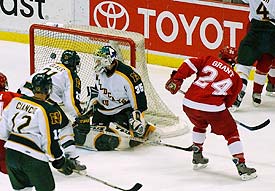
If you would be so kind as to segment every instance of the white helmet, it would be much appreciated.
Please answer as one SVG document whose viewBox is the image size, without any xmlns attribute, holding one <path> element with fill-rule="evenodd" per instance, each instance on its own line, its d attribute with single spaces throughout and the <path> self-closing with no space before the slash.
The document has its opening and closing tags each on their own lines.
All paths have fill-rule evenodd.
<svg viewBox="0 0 275 191">
<path fill-rule="evenodd" d="M 94 69 L 96 73 L 101 73 L 106 70 L 106 67 L 110 66 L 117 57 L 117 52 L 110 46 L 103 46 L 95 53 L 94 58 L 94 62 L 95 64 Z"/>
</svg>

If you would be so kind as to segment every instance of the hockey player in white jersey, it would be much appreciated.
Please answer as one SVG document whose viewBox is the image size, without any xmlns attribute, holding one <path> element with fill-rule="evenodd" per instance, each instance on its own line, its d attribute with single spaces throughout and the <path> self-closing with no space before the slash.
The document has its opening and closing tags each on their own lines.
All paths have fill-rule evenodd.
<svg viewBox="0 0 275 191">
<path fill-rule="evenodd" d="M 52 166 L 65 175 L 71 175 L 76 167 L 76 161 L 66 158 L 59 143 L 59 131 L 66 126 L 69 122 L 68 118 L 61 113 L 61 109 L 56 103 L 46 101 L 52 89 L 52 79 L 46 74 L 37 74 L 33 77 L 32 84 L 34 96 L 30 97 L 24 95 L 20 97 L 13 98 L 9 104 L 4 110 L 0 124 L 0 138 L 6 141 L 5 145 L 6 149 L 6 163 L 11 184 L 14 190 L 32 190 L 32 186 L 37 190 L 46 190 L 50 191 L 55 189 L 55 183 L 49 164 L 49 160 L 52 161 Z"/>
<path fill-rule="evenodd" d="M 62 53 L 60 62 L 56 62 L 50 63 L 46 65 L 36 73 L 32 74 L 20 88 L 18 92 L 29 96 L 33 95 L 31 82 L 34 76 L 38 73 L 42 73 L 47 74 L 51 76 L 53 85 L 52 90 L 50 94 L 50 99 L 62 106 L 62 108 L 70 119 L 73 120 L 81 116 L 82 110 L 80 105 L 81 81 L 77 73 L 80 69 L 80 58 L 76 51 L 67 50 Z M 76 151 L 74 136 L 72 126 L 71 124 L 64 129 L 60 133 L 62 134 L 60 143 L 64 147 L 67 156 L 75 159 L 79 156 Z M 81 165 L 80 168 L 86 169 L 85 165 Z"/>
<path fill-rule="evenodd" d="M 261 0 L 242 0 L 249 4 L 250 11 L 249 15 L 250 25 L 248 32 L 244 38 L 241 42 L 238 51 L 238 57 L 236 66 L 236 70 L 242 79 L 243 81 L 243 87 L 231 109 L 231 111 L 235 111 L 239 108 L 243 98 L 245 95 L 246 88 L 248 83 L 248 77 L 252 67 L 256 60 L 259 60 L 263 54 L 269 54 L 275 58 L 275 45 L 274 47 L 275 34 L 274 15 L 269 12 Z"/>
<path fill-rule="evenodd" d="M 100 151 L 105 151 L 117 149 L 123 149 L 132 147 L 137 145 L 140 143 L 129 139 L 127 141 L 127 137 L 136 137 L 144 139 L 159 140 L 159 135 L 156 130 L 156 127 L 150 124 L 144 120 L 144 112 L 147 108 L 147 101 L 142 80 L 139 74 L 130 66 L 126 65 L 117 59 L 117 51 L 110 46 L 103 46 L 96 52 L 94 57 L 96 77 L 95 87 L 93 88 L 94 98 L 91 100 L 96 100 L 95 109 L 92 118 L 92 129 L 82 128 L 81 125 L 74 128 L 77 142 L 81 145 L 94 148 Z M 108 135 L 99 129 L 116 134 L 117 136 Z"/>
</svg>

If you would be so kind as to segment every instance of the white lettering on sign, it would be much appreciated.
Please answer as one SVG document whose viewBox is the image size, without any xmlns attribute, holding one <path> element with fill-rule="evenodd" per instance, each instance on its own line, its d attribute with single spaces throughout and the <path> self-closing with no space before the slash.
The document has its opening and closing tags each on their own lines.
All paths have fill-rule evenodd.
<svg viewBox="0 0 275 191">
<path fill-rule="evenodd" d="M 188 23 L 184 14 L 179 14 L 175 16 L 174 14 L 168 11 L 164 11 L 157 15 L 155 10 L 143 8 L 138 8 L 138 14 L 143 15 L 144 19 L 144 37 L 148 39 L 150 32 L 150 17 L 157 17 L 156 23 L 155 23 L 158 35 L 163 41 L 168 42 L 173 42 L 178 36 L 180 28 L 178 20 L 179 19 L 183 28 L 186 33 L 186 45 L 193 45 L 192 38 L 193 40 L 193 33 L 195 29 L 199 27 L 200 34 L 200 38 L 204 46 L 210 49 L 214 49 L 218 48 L 221 44 L 224 37 L 224 33 L 223 28 L 229 28 L 229 36 L 230 42 L 229 46 L 236 47 L 236 31 L 239 29 L 243 29 L 243 23 L 225 20 L 221 24 L 217 19 L 210 17 L 206 18 L 202 21 L 200 25 L 198 25 L 200 18 L 199 16 L 194 16 L 191 22 Z M 212 43 L 207 39 L 206 28 L 211 25 L 216 29 L 217 33 L 216 39 Z M 172 24 L 172 30 L 171 34 L 167 35 L 163 32 L 162 23 L 164 19 L 169 19 Z"/>
<path fill-rule="evenodd" d="M 163 11 L 157 18 L 156 24 L 157 30 L 157 32 L 160 38 L 165 42 L 171 42 L 175 40 L 178 34 L 179 30 L 178 22 L 177 21 L 176 17 L 171 12 L 167 11 Z M 165 18 L 168 18 L 171 22 L 173 26 L 173 28 L 172 33 L 168 36 L 163 33 L 163 31 L 161 27 L 162 25 L 162 23 Z"/>
</svg>

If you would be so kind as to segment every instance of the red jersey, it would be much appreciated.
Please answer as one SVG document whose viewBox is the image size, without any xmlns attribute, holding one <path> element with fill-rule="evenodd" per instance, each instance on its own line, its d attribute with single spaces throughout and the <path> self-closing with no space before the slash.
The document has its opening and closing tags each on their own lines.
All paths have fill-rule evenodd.
<svg viewBox="0 0 275 191">
<path fill-rule="evenodd" d="M 8 105 L 12 98 L 21 96 L 20 94 L 12 92 L 7 91 L 5 92 L 0 92 L 0 116 L 2 116 L 2 112 L 4 108 Z"/>
<path fill-rule="evenodd" d="M 3 109 L 9 104 L 12 99 L 12 98 L 21 96 L 20 94 L 7 91 L 5 92 L 0 92 L 0 120 L 1 118 Z M 7 171 L 5 161 L 5 151 L 4 147 L 5 141 L 1 140 L 0 141 L 0 172 L 7 174 Z"/>
<path fill-rule="evenodd" d="M 178 79 L 184 79 L 189 77 L 193 74 L 196 74 L 196 78 L 186 93 L 183 101 L 183 105 L 187 106 L 187 107 L 203 111 L 213 112 L 222 111 L 229 107 L 231 107 L 235 100 L 242 87 L 242 81 L 238 74 L 234 70 L 231 66 L 222 60 L 212 56 L 206 56 L 208 57 L 203 57 L 186 59 L 183 64 L 179 67 L 178 71 L 173 78 Z"/>
</svg>

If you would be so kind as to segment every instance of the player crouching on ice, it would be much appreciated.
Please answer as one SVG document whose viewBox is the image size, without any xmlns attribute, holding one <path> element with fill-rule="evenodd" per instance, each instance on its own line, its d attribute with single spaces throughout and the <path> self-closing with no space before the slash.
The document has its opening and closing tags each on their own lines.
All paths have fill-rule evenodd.
<svg viewBox="0 0 275 191">
<path fill-rule="evenodd" d="M 100 151 L 106 151 L 126 149 L 136 146 L 140 144 L 135 138 L 142 140 L 159 141 L 161 135 L 156 131 L 156 127 L 150 124 L 144 120 L 144 112 L 147 108 L 147 101 L 142 80 L 139 74 L 130 66 L 126 65 L 117 59 L 117 51 L 110 46 L 103 46 L 95 53 L 94 57 L 95 83 L 90 94 L 91 96 L 87 102 L 87 108 L 92 108 L 87 113 L 87 115 L 91 114 L 91 127 L 90 124 L 89 117 L 80 118 L 76 121 L 74 130 L 76 143 L 79 145 Z"/>
<path fill-rule="evenodd" d="M 242 180 L 248 180 L 257 177 L 255 168 L 246 167 L 242 144 L 239 135 L 236 123 L 229 111 L 228 108 L 231 107 L 242 87 L 242 81 L 239 76 L 232 67 L 235 62 L 237 51 L 233 48 L 228 46 L 220 51 L 219 59 L 212 56 L 210 56 L 186 59 L 177 71 L 173 71 L 170 78 L 167 82 L 165 88 L 173 94 L 177 93 L 181 86 L 184 80 L 194 74 L 196 74 L 196 78 L 186 93 L 183 99 L 183 110 L 194 125 L 193 130 L 193 159 L 194 169 L 205 167 L 209 160 L 202 155 L 204 141 L 206 138 L 206 128 L 210 125 L 212 133 L 223 136 L 227 142 L 229 151 L 233 157 L 233 161 L 237 168 L 239 174 Z"/>
</svg>

